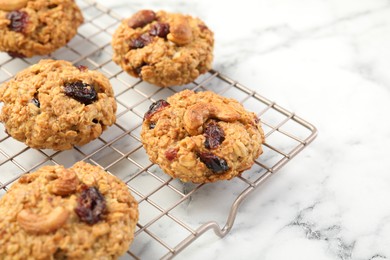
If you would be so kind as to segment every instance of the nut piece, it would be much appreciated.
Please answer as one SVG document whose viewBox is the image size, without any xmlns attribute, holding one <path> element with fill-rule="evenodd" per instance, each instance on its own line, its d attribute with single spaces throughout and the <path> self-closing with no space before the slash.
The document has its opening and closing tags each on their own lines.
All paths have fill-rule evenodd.
<svg viewBox="0 0 390 260">
<path fill-rule="evenodd" d="M 246 147 L 241 141 L 237 140 L 233 145 L 233 149 L 235 154 L 239 157 L 244 157 L 248 156 L 248 151 Z"/>
<path fill-rule="evenodd" d="M 185 16 L 177 16 L 170 25 L 170 32 L 167 36 L 167 39 L 179 45 L 184 45 L 189 43 L 192 39 L 192 30 L 188 21 Z"/>
<path fill-rule="evenodd" d="M 59 176 L 59 178 L 53 181 L 51 185 L 49 187 L 49 192 L 56 195 L 65 196 L 74 193 L 78 187 L 79 181 L 76 174 L 73 170 L 69 169 L 65 169 Z"/>
<path fill-rule="evenodd" d="M 7 0 L 0 0 L 0 10 L 7 11 L 11 11 L 20 9 L 26 6 L 28 1 L 29 0 L 11 0 L 13 1 Z"/>
<path fill-rule="evenodd" d="M 193 153 L 188 153 L 188 154 L 181 156 L 179 159 L 180 164 L 188 168 L 191 168 L 196 166 L 197 161 Z"/>
<path fill-rule="evenodd" d="M 128 26 L 134 29 L 136 28 L 143 27 L 148 24 L 155 20 L 156 16 L 155 12 L 154 12 L 151 10 L 140 10 L 131 17 L 128 21 Z"/>
<path fill-rule="evenodd" d="M 63 207 L 59 206 L 52 211 L 48 214 L 39 216 L 25 209 L 19 212 L 17 217 L 17 221 L 19 224 L 25 231 L 33 233 L 37 233 L 41 234 L 53 232 L 63 226 L 67 220 L 69 216 L 69 212 Z"/>
<path fill-rule="evenodd" d="M 240 114 L 224 104 L 197 103 L 189 108 L 184 115 L 184 126 L 186 130 L 190 135 L 195 135 L 200 134 L 204 131 L 202 125 L 209 119 L 218 119 L 222 121 L 231 122 L 237 121 L 240 117 Z"/>
</svg>

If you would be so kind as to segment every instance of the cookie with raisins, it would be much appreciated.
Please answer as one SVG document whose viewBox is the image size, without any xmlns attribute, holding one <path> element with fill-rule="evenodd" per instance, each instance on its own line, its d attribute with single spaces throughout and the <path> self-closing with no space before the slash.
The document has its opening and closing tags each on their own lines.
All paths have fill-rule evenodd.
<svg viewBox="0 0 390 260">
<path fill-rule="evenodd" d="M 0 259 L 116 259 L 127 251 L 134 237 L 135 226 L 138 220 L 138 204 L 131 194 L 127 186 L 116 177 L 97 167 L 84 162 L 79 162 L 68 169 L 61 166 L 45 166 L 32 173 L 22 176 L 8 191 L 0 200 Z"/>
<path fill-rule="evenodd" d="M 112 46 L 114 51 L 113 60 L 132 76 L 137 77 L 155 85 L 163 87 L 182 85 L 189 83 L 196 79 L 199 75 L 204 73 L 211 69 L 211 65 L 213 58 L 213 51 L 214 39 L 213 32 L 199 19 L 186 15 L 161 11 L 155 12 L 151 10 L 141 10 L 129 18 L 124 19 L 113 35 Z"/>
<path fill-rule="evenodd" d="M 17 74 L 13 79 L 0 85 L 0 102 L 4 103 L 0 117 L 0 121 L 4 123 L 7 133 L 16 139 L 33 148 L 61 150 L 71 149 L 74 145 L 83 145 L 100 136 L 105 129 L 115 123 L 117 106 L 112 88 L 108 79 L 100 72 L 89 70 L 84 66 L 76 67 L 66 61 L 42 60 L 37 64 L 33 65 Z"/>
<path fill-rule="evenodd" d="M 186 182 L 190 181 L 196 183 L 214 182 L 220 180 L 228 180 L 238 175 L 251 167 L 256 159 L 262 152 L 262 144 L 264 140 L 264 135 L 260 121 L 254 113 L 246 111 L 242 105 L 234 99 L 226 98 L 209 91 L 196 93 L 189 90 L 184 90 L 168 98 L 167 101 L 163 100 L 156 101 L 145 114 L 141 134 L 143 145 L 151 161 L 159 165 L 162 170 L 174 178 L 178 178 Z"/>
<path fill-rule="evenodd" d="M 16 0 L 8 1 L 0 0 L 0 51 L 8 52 L 12 57 L 31 57 L 37 55 L 46 55 L 65 45 L 76 35 L 78 27 L 83 23 L 83 17 L 81 12 L 74 0 Z"/>
</svg>

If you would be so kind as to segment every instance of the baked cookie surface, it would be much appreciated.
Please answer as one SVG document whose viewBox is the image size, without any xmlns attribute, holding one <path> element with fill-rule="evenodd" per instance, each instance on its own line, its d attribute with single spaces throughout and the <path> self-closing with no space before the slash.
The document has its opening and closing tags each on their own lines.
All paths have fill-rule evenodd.
<svg viewBox="0 0 390 260">
<path fill-rule="evenodd" d="M 31 57 L 35 55 L 43 55 L 48 54 L 65 45 L 71 39 L 76 35 L 77 29 L 83 22 L 83 17 L 80 10 L 74 0 L 14 0 L 10 1 L 0 0 L 0 51 L 8 52 L 11 56 L 22 57 Z"/>
<path fill-rule="evenodd" d="M 62 166 L 44 166 L 37 171 L 23 176 L 18 180 L 0 200 L 0 259 L 115 259 L 125 253 L 133 239 L 135 226 L 138 220 L 138 204 L 131 195 L 126 185 L 117 178 L 107 173 L 98 167 L 83 162 L 79 162 L 67 169 Z"/>
<path fill-rule="evenodd" d="M 213 32 L 199 19 L 186 15 L 162 11 L 154 12 L 150 10 L 141 10 L 128 19 L 124 19 L 113 35 L 112 46 L 114 51 L 113 60 L 132 76 L 141 78 L 145 81 L 163 87 L 187 84 L 194 80 L 200 75 L 210 70 L 213 57 L 213 50 L 214 40 Z"/>
<path fill-rule="evenodd" d="M 209 91 L 196 93 L 189 90 L 184 90 L 170 97 L 165 101 L 161 100 L 154 103 L 145 115 L 141 133 L 143 145 L 152 162 L 158 164 L 166 173 L 175 178 L 196 183 L 214 182 L 220 180 L 228 180 L 236 176 L 253 165 L 254 161 L 262 152 L 262 144 L 264 140 L 264 134 L 259 120 L 255 114 L 247 111 L 236 100 L 223 97 Z"/>
<path fill-rule="evenodd" d="M 18 140 L 33 148 L 61 150 L 71 149 L 74 145 L 83 145 L 100 136 L 104 130 L 115 122 L 117 105 L 114 96 L 113 90 L 108 79 L 100 72 L 88 70 L 85 66 L 76 67 L 66 61 L 42 60 L 37 64 L 33 65 L 17 74 L 14 78 L 0 86 L 0 102 L 4 103 L 0 117 L 0 121 L 4 123 L 7 133 Z"/>
</svg>

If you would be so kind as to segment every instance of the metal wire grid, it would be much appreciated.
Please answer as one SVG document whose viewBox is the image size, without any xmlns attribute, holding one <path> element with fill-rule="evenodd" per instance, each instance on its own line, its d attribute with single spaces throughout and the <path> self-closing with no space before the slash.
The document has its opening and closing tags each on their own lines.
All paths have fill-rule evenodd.
<svg viewBox="0 0 390 260">
<path fill-rule="evenodd" d="M 122 259 L 171 259 L 204 233 L 211 229 L 220 237 L 225 236 L 232 228 L 239 206 L 243 200 L 268 178 L 274 174 L 317 137 L 317 131 L 314 126 L 264 97 L 216 71 L 211 71 L 200 77 L 194 82 L 183 87 L 167 88 L 159 88 L 130 77 L 111 61 L 112 51 L 110 46 L 111 36 L 121 19 L 109 10 L 89 0 L 77 0 L 86 19 L 77 36 L 65 47 L 46 57 L 38 57 L 27 59 L 13 59 L 4 53 L 0 54 L 0 83 L 9 79 L 19 71 L 43 58 L 66 59 L 78 65 L 84 65 L 102 72 L 110 79 L 115 92 L 118 105 L 117 122 L 98 139 L 84 146 L 61 152 L 31 149 L 23 144 L 14 140 L 6 134 L 1 124 L 0 129 L 0 196 L 4 195 L 12 183 L 24 174 L 35 170 L 44 165 L 62 164 L 68 167 L 81 159 L 101 167 L 125 182 L 139 203 L 140 218 L 135 235 L 135 239 L 127 254 Z M 143 115 L 151 103 L 159 99 L 164 99 L 185 88 L 192 89 L 197 91 L 210 90 L 227 97 L 233 97 L 240 101 L 246 108 L 257 113 L 262 122 L 266 138 L 264 153 L 256 162 L 252 168 L 233 180 L 211 184 L 200 184 L 182 183 L 164 174 L 158 166 L 150 163 L 140 141 L 140 132 Z"/>
</svg>

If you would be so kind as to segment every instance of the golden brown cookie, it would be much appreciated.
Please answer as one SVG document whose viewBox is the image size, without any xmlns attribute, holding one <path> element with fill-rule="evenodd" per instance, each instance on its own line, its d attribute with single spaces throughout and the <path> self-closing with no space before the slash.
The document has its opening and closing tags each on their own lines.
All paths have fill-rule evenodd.
<svg viewBox="0 0 390 260">
<path fill-rule="evenodd" d="M 37 171 L 23 176 L 18 180 L 0 200 L 0 259 L 115 259 L 125 253 L 133 239 L 135 227 L 138 220 L 138 204 L 131 195 L 126 185 L 116 177 L 107 173 L 98 167 L 80 161 L 68 169 L 61 166 L 44 166 Z"/>
<path fill-rule="evenodd" d="M 18 73 L 14 78 L 0 86 L 0 102 L 4 103 L 0 117 L 0 121 L 4 123 L 7 133 L 16 139 L 25 143 L 29 146 L 35 148 L 61 150 L 70 149 L 75 145 L 83 145 L 100 136 L 104 130 L 116 121 L 116 103 L 113 90 L 108 79 L 100 72 L 88 70 L 85 66 L 76 67 L 67 61 L 41 60 L 40 62 Z"/>
<path fill-rule="evenodd" d="M 112 46 L 114 51 L 113 60 L 132 76 L 141 78 L 145 81 L 163 87 L 182 85 L 189 83 L 196 79 L 199 75 L 208 71 L 211 67 L 213 56 L 213 46 L 214 42 L 213 33 L 200 19 L 186 15 L 175 13 L 168 13 L 164 11 L 155 12 L 150 10 L 141 10 L 128 19 L 123 20 L 119 27 L 113 35 Z"/>
<path fill-rule="evenodd" d="M 157 164 L 168 174 L 185 182 L 190 181 L 196 183 L 212 182 L 220 180 L 229 180 L 252 166 L 255 160 L 262 152 L 262 144 L 264 140 L 264 134 L 257 116 L 253 113 L 246 111 L 240 103 L 233 99 L 223 97 L 209 91 L 196 93 L 188 89 L 171 96 L 167 101 L 160 100 L 152 104 L 149 110 L 145 115 L 141 135 L 143 145 L 152 162 Z"/>
<path fill-rule="evenodd" d="M 43 55 L 48 54 L 65 45 L 68 41 L 74 37 L 77 32 L 77 28 L 82 24 L 83 18 L 80 10 L 74 0 L 0 0 L 0 51 L 8 52 L 11 56 L 20 57 L 31 57 L 35 55 Z"/>
</svg>

